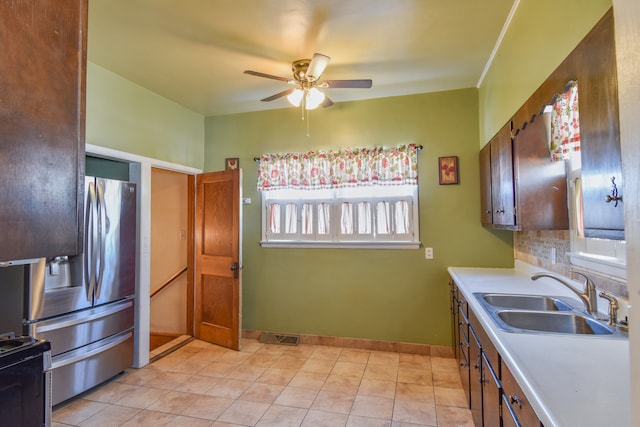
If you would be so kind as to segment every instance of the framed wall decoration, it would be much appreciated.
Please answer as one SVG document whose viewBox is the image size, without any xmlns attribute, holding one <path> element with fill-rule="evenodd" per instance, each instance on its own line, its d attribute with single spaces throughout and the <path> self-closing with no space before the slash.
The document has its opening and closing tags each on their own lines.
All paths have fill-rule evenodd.
<svg viewBox="0 0 640 427">
<path fill-rule="evenodd" d="M 239 158 L 226 158 L 225 161 L 225 170 L 232 170 L 239 169 Z"/>
<path fill-rule="evenodd" d="M 439 185 L 445 185 L 458 184 L 458 156 L 449 156 L 447 157 L 438 157 L 439 175 Z"/>
</svg>

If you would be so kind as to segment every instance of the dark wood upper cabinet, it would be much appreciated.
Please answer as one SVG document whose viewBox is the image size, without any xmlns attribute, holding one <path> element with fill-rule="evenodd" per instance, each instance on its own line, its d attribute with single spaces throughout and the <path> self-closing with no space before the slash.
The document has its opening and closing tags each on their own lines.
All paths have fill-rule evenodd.
<svg viewBox="0 0 640 427">
<path fill-rule="evenodd" d="M 564 162 L 552 162 L 549 150 L 549 137 L 548 139 L 550 113 L 537 114 L 524 128 L 518 130 L 514 138 L 514 168 L 516 192 L 517 224 L 519 230 L 542 230 L 557 229 L 561 230 L 569 228 L 566 174 Z"/>
<path fill-rule="evenodd" d="M 621 164 L 613 13 L 610 9 L 572 52 L 553 72 L 514 115 L 511 120 L 513 128 L 513 178 L 505 175 L 498 179 L 509 160 L 506 150 L 495 148 L 505 127 L 489 142 L 492 177 L 490 188 L 485 184 L 486 154 L 481 153 L 481 212 L 483 226 L 520 230 L 568 229 L 567 186 L 563 163 L 552 164 L 547 146 L 549 142 L 542 112 L 545 106 L 551 103 L 555 94 L 563 93 L 567 82 L 578 80 L 580 121 L 584 225 L 586 236 L 614 239 L 624 239 L 624 214 L 621 199 L 616 203 L 614 196 L 623 197 L 623 184 Z M 504 189 L 510 185 L 514 187 L 515 223 L 511 225 L 499 216 L 508 197 Z M 485 196 L 492 200 L 492 219 L 487 213 Z"/>
<path fill-rule="evenodd" d="M 493 221 L 493 226 L 508 227 L 513 227 L 516 225 L 515 216 L 515 204 L 512 143 L 511 132 L 511 123 L 507 123 L 490 142 L 491 160 L 491 193 Z"/>
<path fill-rule="evenodd" d="M 493 224 L 492 201 L 491 176 L 491 144 L 487 144 L 480 152 L 480 175 L 481 197 L 481 222 L 483 226 L 489 226 Z"/>
<path fill-rule="evenodd" d="M 85 130 L 85 86 L 86 64 L 87 0 L 21 0 L 0 2 L 0 38 L 3 54 L 0 63 L 0 148 L 1 177 L 0 206 L 0 261 L 6 260 L 78 254 L 81 250 L 81 227 L 82 221 Z"/>
<path fill-rule="evenodd" d="M 606 196 L 612 196 L 614 182 L 619 197 L 624 197 L 621 161 L 617 81 L 613 14 L 609 11 L 575 50 L 579 89 L 580 131 L 581 137 L 582 180 L 585 236 L 624 240 L 624 214 L 623 201 L 608 200 Z"/>
<path fill-rule="evenodd" d="M 564 163 L 552 163 L 548 147 L 548 128 L 542 115 L 534 115 L 531 121 L 525 124 L 524 128 L 517 130 L 513 139 L 510 122 L 503 126 L 498 133 L 481 151 L 481 206 L 482 224 L 487 227 L 524 231 L 531 230 L 545 230 L 568 229 L 568 211 Z M 488 174 L 486 162 L 487 151 L 490 152 Z M 490 199 L 490 207 L 485 206 Z"/>
</svg>

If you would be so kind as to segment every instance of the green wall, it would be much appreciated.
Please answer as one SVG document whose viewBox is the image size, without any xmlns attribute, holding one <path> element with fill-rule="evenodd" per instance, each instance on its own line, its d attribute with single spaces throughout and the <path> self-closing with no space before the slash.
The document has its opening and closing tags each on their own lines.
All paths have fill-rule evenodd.
<svg viewBox="0 0 640 427">
<path fill-rule="evenodd" d="M 498 131 L 568 55 L 577 45 L 612 5 L 612 0 L 521 0 L 496 56 L 479 89 L 480 145 L 482 146 L 495 135 Z"/>
<path fill-rule="evenodd" d="M 87 143 L 196 168 L 203 169 L 204 117 L 135 84 L 107 70 L 89 62 L 87 72 L 87 93 L 86 138 Z"/>
<path fill-rule="evenodd" d="M 247 329 L 445 345 L 450 344 L 450 324 L 446 267 L 451 266 L 487 266 L 508 267 L 513 265 L 512 233 L 483 230 L 479 222 L 478 116 L 476 88 L 453 91 L 352 102 L 337 103 L 330 108 L 312 111 L 310 117 L 310 137 L 306 138 L 306 122 L 301 121 L 299 109 L 294 108 L 212 117 L 205 119 L 205 171 L 223 170 L 225 157 L 239 157 L 244 179 L 243 193 L 253 201 L 243 209 L 243 327 Z M 289 249 L 260 247 L 261 200 L 256 188 L 257 167 L 252 157 L 269 152 L 303 151 L 323 148 L 392 145 L 410 142 L 425 146 L 419 155 L 420 191 L 420 234 L 423 245 L 434 248 L 435 260 L 426 261 L 423 250 Z M 438 186 L 437 157 L 459 155 L 460 185 Z"/>
</svg>

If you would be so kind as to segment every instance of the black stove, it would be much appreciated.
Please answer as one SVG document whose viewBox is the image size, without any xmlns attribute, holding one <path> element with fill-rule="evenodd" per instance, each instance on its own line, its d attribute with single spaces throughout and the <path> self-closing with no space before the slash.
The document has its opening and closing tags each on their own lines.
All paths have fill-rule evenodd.
<svg viewBox="0 0 640 427">
<path fill-rule="evenodd" d="M 13 359 L 21 360 L 30 356 L 40 354 L 51 349 L 50 343 L 47 341 L 41 340 L 28 336 L 23 336 L 15 337 L 13 333 L 0 335 L 0 369 L 8 364 L 11 364 Z"/>
<path fill-rule="evenodd" d="M 2 426 L 31 427 L 40 427 L 45 425 L 50 412 L 49 400 L 47 391 L 46 372 L 51 366 L 50 342 L 27 336 L 16 337 L 11 333 L 0 336 L 0 418 Z"/>
</svg>

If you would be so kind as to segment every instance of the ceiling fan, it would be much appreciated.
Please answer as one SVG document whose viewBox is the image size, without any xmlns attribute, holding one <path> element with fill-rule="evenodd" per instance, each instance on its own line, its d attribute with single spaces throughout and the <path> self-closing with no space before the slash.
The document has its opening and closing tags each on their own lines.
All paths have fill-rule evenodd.
<svg viewBox="0 0 640 427">
<path fill-rule="evenodd" d="M 322 92 L 318 89 L 331 88 L 372 88 L 372 80 L 368 79 L 344 80 L 328 80 L 320 81 L 319 79 L 330 61 L 330 57 L 316 52 L 311 59 L 303 59 L 297 60 L 292 63 L 293 78 L 287 78 L 250 70 L 244 70 L 245 74 L 282 81 L 293 87 L 263 99 L 260 101 L 269 102 L 280 98 L 286 96 L 290 103 L 295 106 L 301 106 L 307 110 L 313 109 L 319 106 L 326 107 L 333 105 L 333 102 Z"/>
</svg>

